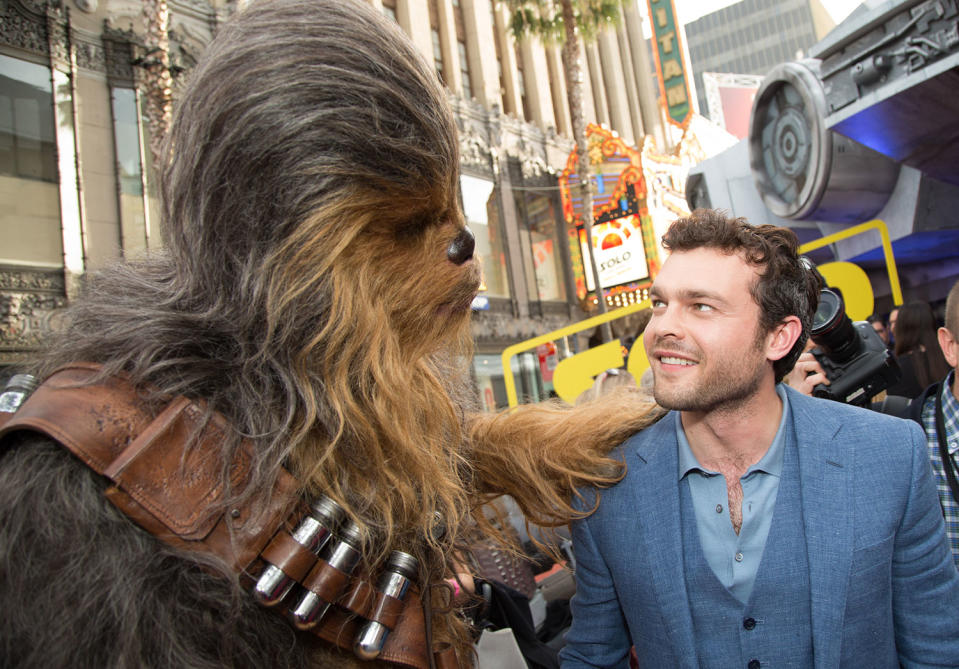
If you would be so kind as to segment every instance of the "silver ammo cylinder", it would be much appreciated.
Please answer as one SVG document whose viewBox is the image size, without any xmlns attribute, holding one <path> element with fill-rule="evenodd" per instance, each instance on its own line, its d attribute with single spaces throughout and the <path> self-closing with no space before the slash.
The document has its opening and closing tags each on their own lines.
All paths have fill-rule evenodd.
<svg viewBox="0 0 959 669">
<path fill-rule="evenodd" d="M 336 534 L 336 539 L 327 550 L 329 555 L 326 559 L 329 566 L 347 574 L 351 574 L 361 558 L 360 547 L 363 536 L 358 525 L 350 521 Z M 290 616 L 295 628 L 302 630 L 308 630 L 315 626 L 326 613 L 332 602 L 326 601 L 314 592 L 307 590 L 297 605 L 290 610 Z"/>
<path fill-rule="evenodd" d="M 16 374 L 11 377 L 5 385 L 2 393 L 0 393 L 0 412 L 14 413 L 23 402 L 36 388 L 38 384 L 34 376 L 27 374 Z"/>
<path fill-rule="evenodd" d="M 380 577 L 378 584 L 378 589 L 385 594 L 400 600 L 404 599 L 412 581 L 416 579 L 418 564 L 416 558 L 409 554 L 401 551 L 393 551 Z M 368 621 L 361 628 L 357 636 L 354 646 L 354 654 L 362 660 L 373 660 L 381 653 L 390 629 L 380 622 Z"/>
<path fill-rule="evenodd" d="M 333 532 L 344 516 L 344 510 L 337 503 L 325 496 L 322 496 L 311 504 L 310 513 L 302 519 L 292 534 L 292 538 L 305 548 L 317 555 L 328 542 Z M 254 597 L 264 606 L 272 606 L 284 599 L 296 582 L 276 565 L 268 564 L 259 578 L 254 588 Z"/>
</svg>

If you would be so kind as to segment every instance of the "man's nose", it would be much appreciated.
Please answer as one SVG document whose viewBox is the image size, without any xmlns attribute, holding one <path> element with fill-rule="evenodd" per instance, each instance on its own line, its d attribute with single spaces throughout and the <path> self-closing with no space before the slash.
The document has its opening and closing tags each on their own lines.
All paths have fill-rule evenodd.
<svg viewBox="0 0 959 669">
<path fill-rule="evenodd" d="M 678 336 L 682 329 L 679 320 L 679 315 L 676 309 L 671 309 L 667 306 L 652 316 L 645 330 L 648 333 L 654 333 L 656 337 L 663 337 L 669 335 Z"/>
<path fill-rule="evenodd" d="M 447 252 L 447 256 L 450 261 L 457 265 L 461 265 L 472 258 L 475 246 L 475 237 L 468 227 L 463 227 L 449 245 Z"/>
</svg>

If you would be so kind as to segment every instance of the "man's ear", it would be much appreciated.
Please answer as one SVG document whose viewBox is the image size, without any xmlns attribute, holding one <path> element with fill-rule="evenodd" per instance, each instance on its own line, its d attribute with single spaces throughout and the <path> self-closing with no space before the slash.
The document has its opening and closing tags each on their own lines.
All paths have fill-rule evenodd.
<svg viewBox="0 0 959 669">
<path fill-rule="evenodd" d="M 802 324 L 798 317 L 794 316 L 788 316 L 767 335 L 766 342 L 766 354 L 768 359 L 772 361 L 779 360 L 788 354 L 802 333 Z"/>
<path fill-rule="evenodd" d="M 944 356 L 950 367 L 955 369 L 959 364 L 959 342 L 950 330 L 945 327 L 940 327 L 937 332 L 939 344 Z"/>
</svg>

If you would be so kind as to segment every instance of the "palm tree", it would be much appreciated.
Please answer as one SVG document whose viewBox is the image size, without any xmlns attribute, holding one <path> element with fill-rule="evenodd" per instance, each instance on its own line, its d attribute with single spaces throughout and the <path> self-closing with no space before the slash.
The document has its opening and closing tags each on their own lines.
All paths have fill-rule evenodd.
<svg viewBox="0 0 959 669">
<path fill-rule="evenodd" d="M 582 212 L 587 242 L 588 258 L 595 288 L 599 314 L 608 313 L 593 252 L 593 201 L 591 188 L 592 172 L 589 163 L 583 104 L 583 76 L 580 55 L 581 39 L 590 41 L 596 38 L 601 28 L 620 19 L 620 7 L 628 0 L 499 0 L 510 11 L 510 28 L 515 39 L 520 40 L 531 33 L 548 41 L 562 41 L 562 55 L 572 130 L 577 152 L 579 183 L 582 200 Z M 602 339 L 606 342 L 612 341 L 612 333 L 608 322 L 601 326 Z"/>
</svg>

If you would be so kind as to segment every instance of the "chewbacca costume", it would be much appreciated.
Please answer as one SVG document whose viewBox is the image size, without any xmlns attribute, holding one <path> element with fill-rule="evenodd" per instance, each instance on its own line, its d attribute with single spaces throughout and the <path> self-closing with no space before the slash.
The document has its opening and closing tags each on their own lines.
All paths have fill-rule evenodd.
<svg viewBox="0 0 959 669">
<path fill-rule="evenodd" d="M 369 620 L 382 621 L 398 644 L 405 624 L 430 647 L 408 666 L 430 666 L 434 650 L 458 667 L 472 664 L 469 632 L 443 585 L 474 523 L 490 538 L 498 533 L 476 508 L 499 494 L 510 493 L 533 523 L 555 527 L 574 515 L 568 500 L 579 485 L 606 485 L 621 477 L 622 465 L 605 457 L 610 448 L 660 415 L 642 395 L 625 392 L 584 407 L 532 406 L 495 416 L 475 413 L 468 375 L 470 305 L 480 278 L 458 204 L 458 144 L 452 116 L 439 81 L 398 28 L 364 4 L 334 0 L 271 0 L 253 4 L 222 28 L 193 74 L 177 109 L 161 171 L 165 251 L 88 278 L 84 296 L 71 307 L 66 327 L 34 371 L 45 383 L 9 421 L 0 447 L 0 667 L 337 667 L 405 661 L 401 651 L 367 664 L 354 658 L 351 634 L 333 644 L 277 615 L 303 595 L 299 585 L 278 607 L 262 607 L 249 592 L 267 564 L 279 562 L 303 584 L 320 559 L 289 541 L 310 503 L 324 495 L 344 510 L 341 527 L 351 522 L 358 569 L 340 580 L 330 615 L 342 629 Z M 416 559 L 410 595 L 394 602 L 379 591 L 385 562 L 398 549 Z"/>
</svg>

